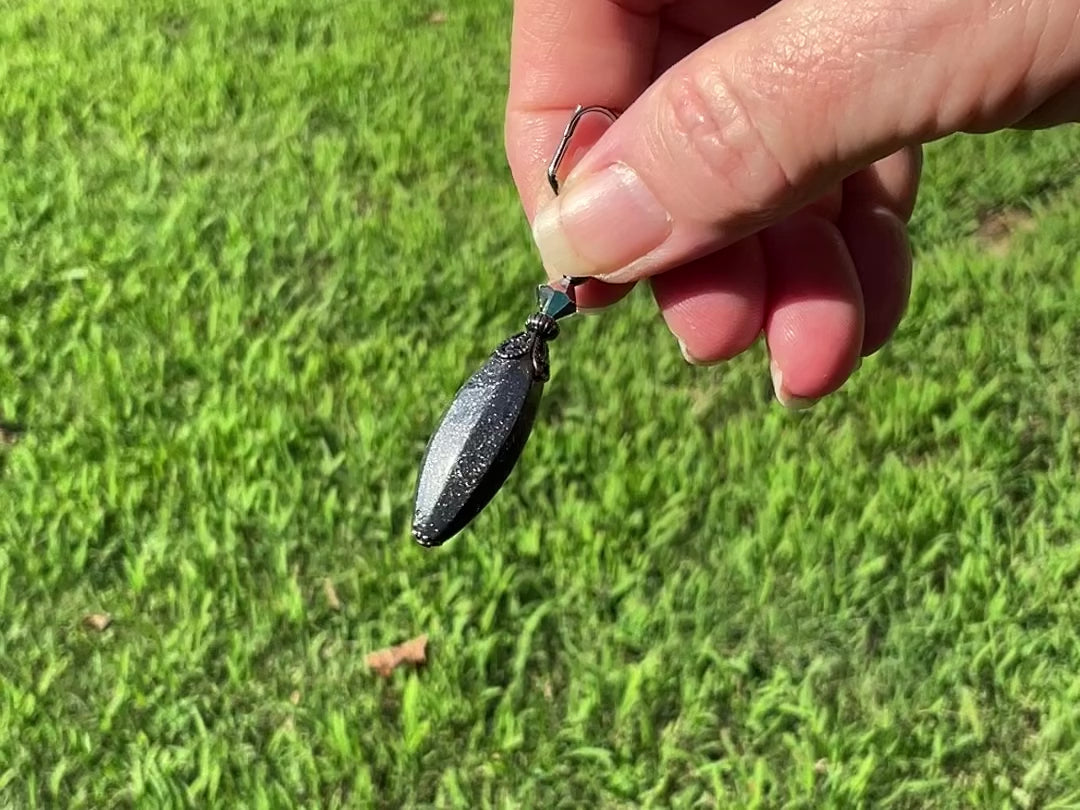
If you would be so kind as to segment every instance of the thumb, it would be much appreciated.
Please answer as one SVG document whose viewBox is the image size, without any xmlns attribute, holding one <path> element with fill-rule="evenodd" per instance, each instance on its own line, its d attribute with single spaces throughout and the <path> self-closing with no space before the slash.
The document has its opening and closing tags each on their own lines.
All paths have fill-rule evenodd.
<svg viewBox="0 0 1080 810">
<path fill-rule="evenodd" d="M 669 269 L 762 229 L 812 201 L 857 170 L 901 148 L 964 130 L 988 131 L 1016 123 L 1080 74 L 1080 3 L 1055 0 L 867 0 L 785 0 L 763 14 L 719 36 L 669 69 L 611 126 L 568 176 L 559 195 L 538 211 L 532 230 L 549 275 L 592 276 L 611 282 L 630 282 Z"/>
</svg>

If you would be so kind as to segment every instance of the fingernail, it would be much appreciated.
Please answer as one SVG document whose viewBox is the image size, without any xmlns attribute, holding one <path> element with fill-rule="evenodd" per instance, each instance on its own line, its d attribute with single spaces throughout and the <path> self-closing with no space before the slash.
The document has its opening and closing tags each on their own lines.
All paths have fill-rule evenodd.
<svg viewBox="0 0 1080 810">
<path fill-rule="evenodd" d="M 707 361 L 696 358 L 689 353 L 686 343 L 680 338 L 676 338 L 682 355 L 688 364 L 705 367 L 716 365 L 723 361 L 718 360 L 712 361 Z"/>
<path fill-rule="evenodd" d="M 813 406 L 819 400 L 812 398 L 795 397 L 791 395 L 783 385 L 783 372 L 774 361 L 770 361 L 770 369 L 774 391 L 777 401 L 785 408 L 791 410 L 805 410 Z"/>
<path fill-rule="evenodd" d="M 553 279 L 563 276 L 603 276 L 613 273 L 646 255 L 663 243 L 671 232 L 672 223 L 669 215 L 635 171 L 624 164 L 614 164 L 596 174 L 568 183 L 563 193 L 538 212 L 533 225 L 533 236 L 546 270 Z"/>
</svg>

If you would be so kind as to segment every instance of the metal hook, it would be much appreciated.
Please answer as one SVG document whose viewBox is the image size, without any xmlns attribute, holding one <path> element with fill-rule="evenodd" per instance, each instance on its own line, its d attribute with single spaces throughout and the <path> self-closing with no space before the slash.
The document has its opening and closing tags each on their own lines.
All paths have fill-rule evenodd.
<svg viewBox="0 0 1080 810">
<path fill-rule="evenodd" d="M 566 127 L 547 171 L 547 179 L 554 193 L 558 196 L 559 188 L 557 172 L 568 148 L 571 139 L 581 119 L 589 113 L 599 113 L 604 115 L 613 123 L 617 118 L 617 114 L 608 108 L 597 105 L 587 106 L 577 105 Z M 568 291 L 588 280 L 584 277 L 564 277 Z"/>
<path fill-rule="evenodd" d="M 557 174 L 558 169 L 565 155 L 574 132 L 582 117 L 590 113 L 594 112 L 603 114 L 613 122 L 617 119 L 617 114 L 607 108 L 597 105 L 586 107 L 578 105 L 566 127 L 555 154 L 548 168 L 547 175 L 549 183 L 556 195 L 559 193 Z"/>
</svg>

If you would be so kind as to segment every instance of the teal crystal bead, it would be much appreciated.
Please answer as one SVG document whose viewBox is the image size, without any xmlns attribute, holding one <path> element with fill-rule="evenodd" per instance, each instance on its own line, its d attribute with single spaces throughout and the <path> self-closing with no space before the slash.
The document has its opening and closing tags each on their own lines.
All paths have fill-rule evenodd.
<svg viewBox="0 0 1080 810">
<path fill-rule="evenodd" d="M 560 320 L 573 315 L 576 311 L 575 301 L 565 292 L 546 285 L 540 285 L 538 289 L 537 297 L 540 312 L 556 320 Z"/>
</svg>

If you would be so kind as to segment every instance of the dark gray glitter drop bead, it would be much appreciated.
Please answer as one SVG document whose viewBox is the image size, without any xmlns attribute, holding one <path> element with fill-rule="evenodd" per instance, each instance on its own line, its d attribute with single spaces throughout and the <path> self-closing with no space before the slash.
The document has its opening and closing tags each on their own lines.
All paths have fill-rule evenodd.
<svg viewBox="0 0 1080 810">
<path fill-rule="evenodd" d="M 490 501 L 504 483 L 517 461 L 531 432 L 542 394 L 546 374 L 547 344 L 535 334 L 525 332 L 507 339 L 459 390 L 427 447 L 418 481 L 412 532 L 417 541 L 424 546 L 440 546 L 463 529 Z M 537 356 L 542 357 L 544 373 L 537 374 Z"/>
</svg>

